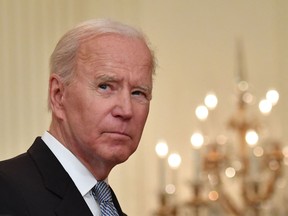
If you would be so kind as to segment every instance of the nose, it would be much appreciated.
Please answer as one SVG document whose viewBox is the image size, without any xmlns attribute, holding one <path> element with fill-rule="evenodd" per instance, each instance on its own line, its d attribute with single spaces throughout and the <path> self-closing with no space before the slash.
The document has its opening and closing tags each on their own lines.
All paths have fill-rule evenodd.
<svg viewBox="0 0 288 216">
<path fill-rule="evenodd" d="M 112 115 L 115 117 L 124 119 L 126 120 L 131 118 L 133 114 L 132 103 L 131 96 L 130 92 L 126 91 L 123 91 L 117 95 L 115 99 L 115 105 L 112 111 Z"/>
</svg>

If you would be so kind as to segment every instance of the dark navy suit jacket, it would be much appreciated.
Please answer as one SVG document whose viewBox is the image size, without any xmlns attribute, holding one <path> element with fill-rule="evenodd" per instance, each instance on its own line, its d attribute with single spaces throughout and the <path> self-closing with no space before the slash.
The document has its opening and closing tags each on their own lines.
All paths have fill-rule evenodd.
<svg viewBox="0 0 288 216">
<path fill-rule="evenodd" d="M 93 216 L 89 208 L 72 180 L 54 155 L 39 136 L 34 142 L 27 152 L 14 158 L 0 162 L 0 216 L 70 216 Z M 120 216 L 125 215 L 122 211 L 115 195 L 112 190 L 113 200 L 114 204 Z"/>
</svg>

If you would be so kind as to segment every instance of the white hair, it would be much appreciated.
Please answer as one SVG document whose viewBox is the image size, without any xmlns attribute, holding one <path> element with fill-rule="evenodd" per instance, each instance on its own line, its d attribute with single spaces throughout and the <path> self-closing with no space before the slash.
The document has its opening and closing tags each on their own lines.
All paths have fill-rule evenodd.
<svg viewBox="0 0 288 216">
<path fill-rule="evenodd" d="M 147 39 L 143 33 L 139 30 L 130 26 L 114 21 L 107 19 L 93 19 L 84 22 L 78 25 L 64 34 L 57 44 L 50 58 L 50 74 L 55 73 L 59 75 L 64 83 L 69 83 L 72 79 L 75 73 L 75 71 L 77 52 L 79 47 L 83 41 L 96 36 L 113 33 L 129 37 L 139 38 L 145 42 L 150 51 L 152 59 L 152 71 L 154 75 L 156 62 L 153 51 L 150 47 L 150 45 Z"/>
</svg>

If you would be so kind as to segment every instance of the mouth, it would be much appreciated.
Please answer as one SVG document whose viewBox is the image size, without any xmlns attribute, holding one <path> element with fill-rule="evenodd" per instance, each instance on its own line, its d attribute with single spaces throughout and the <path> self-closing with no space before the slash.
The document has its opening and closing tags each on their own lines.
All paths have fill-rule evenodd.
<svg viewBox="0 0 288 216">
<path fill-rule="evenodd" d="M 132 139 L 132 138 L 128 133 L 116 131 L 106 131 L 102 133 L 110 136 L 111 136 L 115 138 L 122 139 Z"/>
</svg>

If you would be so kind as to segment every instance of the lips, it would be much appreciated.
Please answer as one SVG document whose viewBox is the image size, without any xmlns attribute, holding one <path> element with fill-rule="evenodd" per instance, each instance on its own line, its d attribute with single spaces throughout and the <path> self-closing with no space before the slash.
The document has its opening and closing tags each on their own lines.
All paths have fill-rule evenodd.
<svg viewBox="0 0 288 216">
<path fill-rule="evenodd" d="M 114 137 L 117 138 L 115 137 L 119 138 L 123 138 L 121 139 L 125 138 L 128 139 L 126 138 L 132 139 L 132 138 L 128 133 L 117 131 L 104 131 L 103 134 L 109 135 Z"/>
</svg>

